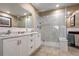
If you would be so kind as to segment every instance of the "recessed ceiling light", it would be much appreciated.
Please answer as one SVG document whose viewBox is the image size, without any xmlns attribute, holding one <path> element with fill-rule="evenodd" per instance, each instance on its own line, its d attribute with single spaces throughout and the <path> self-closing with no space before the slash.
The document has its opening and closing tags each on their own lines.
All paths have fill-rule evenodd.
<svg viewBox="0 0 79 59">
<path fill-rule="evenodd" d="M 6 13 L 10 13 L 10 11 L 6 11 Z"/>
<path fill-rule="evenodd" d="M 65 18 L 67 17 L 66 15 Z"/>
<path fill-rule="evenodd" d="M 56 7 L 59 7 L 59 4 L 57 4 Z"/>
<path fill-rule="evenodd" d="M 68 11 L 67 14 L 69 15 L 71 12 Z"/>
<path fill-rule="evenodd" d="M 27 15 L 27 13 L 24 13 L 24 15 Z"/>
</svg>

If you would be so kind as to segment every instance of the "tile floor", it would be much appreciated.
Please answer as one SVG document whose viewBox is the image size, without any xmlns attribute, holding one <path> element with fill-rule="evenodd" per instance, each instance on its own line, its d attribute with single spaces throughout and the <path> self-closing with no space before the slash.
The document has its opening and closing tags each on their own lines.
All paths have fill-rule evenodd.
<svg viewBox="0 0 79 59">
<path fill-rule="evenodd" d="M 69 46 L 68 51 L 63 51 L 58 48 L 45 47 L 44 46 L 40 48 L 37 52 L 32 55 L 35 56 L 79 56 L 79 49 L 77 48 L 70 47 Z"/>
</svg>

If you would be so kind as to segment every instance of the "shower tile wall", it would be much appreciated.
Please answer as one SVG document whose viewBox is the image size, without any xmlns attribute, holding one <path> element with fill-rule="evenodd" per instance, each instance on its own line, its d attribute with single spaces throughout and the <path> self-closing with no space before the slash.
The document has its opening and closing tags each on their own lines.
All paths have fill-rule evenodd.
<svg viewBox="0 0 79 59">
<path fill-rule="evenodd" d="M 40 22 L 41 18 L 38 14 L 36 17 L 37 21 L 36 19 L 36 26 L 35 24 L 36 28 L 36 31 L 40 32 L 40 27 L 41 23 L 40 25 L 41 21 Z"/>
<path fill-rule="evenodd" d="M 41 17 L 41 24 L 42 22 L 41 26 L 42 28 L 41 27 L 41 32 L 42 40 L 45 41 L 58 42 L 59 41 L 59 37 L 66 37 L 66 31 L 65 18 L 65 10 L 60 10 L 60 12 L 55 11 L 53 12 L 49 15 Z"/>
</svg>

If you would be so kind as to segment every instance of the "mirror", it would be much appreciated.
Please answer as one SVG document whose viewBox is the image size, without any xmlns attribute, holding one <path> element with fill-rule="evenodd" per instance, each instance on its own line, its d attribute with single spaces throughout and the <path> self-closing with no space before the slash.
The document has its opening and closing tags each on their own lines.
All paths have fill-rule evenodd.
<svg viewBox="0 0 79 59">
<path fill-rule="evenodd" d="M 2 16 L 0 16 L 0 27 L 11 27 L 11 18 L 6 17 Z"/>
<path fill-rule="evenodd" d="M 13 27 L 26 28 L 32 28 L 33 27 L 32 14 L 27 10 L 23 8 L 20 4 L 16 3 L 10 4 L 12 3 L 5 4 L 7 3 L 3 3 L 1 4 L 0 5 L 0 16 L 4 16 L 2 17 L 0 17 L 0 27 L 5 27 L 3 26 L 9 27 Z M 6 22 L 7 20 L 7 24 Z"/>
<path fill-rule="evenodd" d="M 75 27 L 75 15 L 73 15 L 70 19 L 70 25 L 71 27 Z"/>
<path fill-rule="evenodd" d="M 33 26 L 32 21 L 33 23 L 32 19 L 32 15 L 30 13 L 29 15 L 23 16 L 18 17 L 17 23 L 17 27 L 24 28 L 32 28 L 32 24 Z"/>
</svg>

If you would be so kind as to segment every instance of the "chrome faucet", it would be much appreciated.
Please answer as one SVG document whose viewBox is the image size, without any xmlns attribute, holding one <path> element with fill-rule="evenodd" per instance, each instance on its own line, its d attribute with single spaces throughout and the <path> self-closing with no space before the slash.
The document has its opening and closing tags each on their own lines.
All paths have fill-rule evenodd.
<svg viewBox="0 0 79 59">
<path fill-rule="evenodd" d="M 11 30 L 8 30 L 6 34 L 11 34 Z"/>
</svg>

